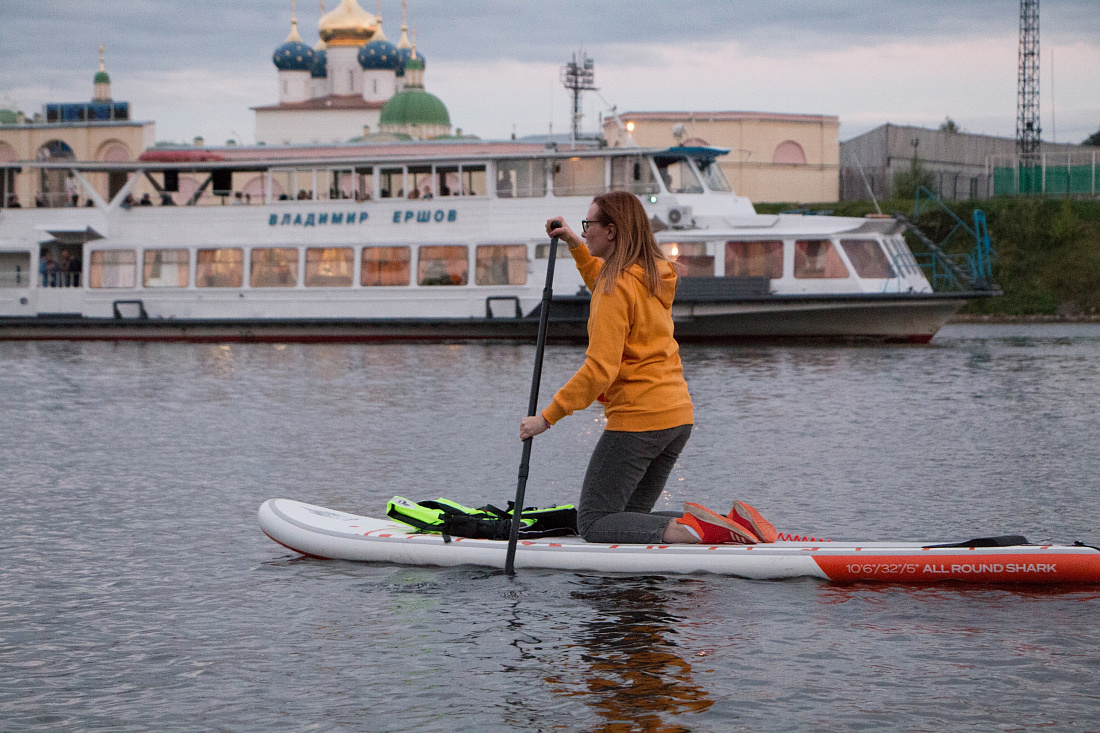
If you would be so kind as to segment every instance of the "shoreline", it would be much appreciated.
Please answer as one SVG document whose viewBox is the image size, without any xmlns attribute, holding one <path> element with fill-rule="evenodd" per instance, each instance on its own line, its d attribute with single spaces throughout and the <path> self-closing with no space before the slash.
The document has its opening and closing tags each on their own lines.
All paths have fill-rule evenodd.
<svg viewBox="0 0 1100 733">
<path fill-rule="evenodd" d="M 1059 324 L 1100 323 L 1100 314 L 1078 314 L 1074 315 L 1042 314 L 1015 315 L 1009 314 L 957 314 L 947 321 L 947 325 L 960 324 Z"/>
</svg>

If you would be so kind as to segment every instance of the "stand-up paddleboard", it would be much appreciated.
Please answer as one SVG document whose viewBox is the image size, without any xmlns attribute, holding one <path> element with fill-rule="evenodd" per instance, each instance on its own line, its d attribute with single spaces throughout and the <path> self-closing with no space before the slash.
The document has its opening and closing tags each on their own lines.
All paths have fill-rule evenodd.
<svg viewBox="0 0 1100 733">
<path fill-rule="evenodd" d="M 894 583 L 924 583 L 948 580 L 983 583 L 1069 584 L 1100 584 L 1100 550 L 1094 547 L 1049 545 L 971 546 L 967 544 L 824 541 L 786 541 L 754 545 L 645 545 L 588 543 L 576 536 L 519 541 L 515 559 L 515 567 L 584 571 L 636 573 L 713 573 L 756 579 L 811 577 L 834 581 L 882 581 Z M 274 541 L 300 554 L 319 558 L 412 565 L 505 567 L 507 541 L 453 538 L 448 542 L 439 534 L 426 534 L 390 520 L 359 516 L 287 499 L 271 499 L 260 505 L 259 519 L 262 530 Z"/>
</svg>

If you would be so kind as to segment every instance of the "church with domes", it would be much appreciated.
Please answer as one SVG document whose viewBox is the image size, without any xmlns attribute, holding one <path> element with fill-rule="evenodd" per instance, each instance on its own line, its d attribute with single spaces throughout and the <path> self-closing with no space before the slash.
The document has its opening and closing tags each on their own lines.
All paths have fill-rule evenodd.
<svg viewBox="0 0 1100 733">
<path fill-rule="evenodd" d="M 450 116 L 444 103 L 424 89 L 425 59 L 410 41 L 404 0 L 400 40 L 393 45 L 383 33 L 380 1 L 377 15 L 367 12 L 354 0 L 340 0 L 337 8 L 325 13 L 323 0 L 318 25 L 318 42 L 311 48 L 300 35 L 295 2 L 292 6 L 291 30 L 284 43 L 275 49 L 272 59 L 278 73 L 279 104 L 253 108 L 256 116 L 255 138 L 258 145 L 288 145 L 341 143 L 381 133 L 407 139 L 422 140 L 451 135 Z"/>
</svg>

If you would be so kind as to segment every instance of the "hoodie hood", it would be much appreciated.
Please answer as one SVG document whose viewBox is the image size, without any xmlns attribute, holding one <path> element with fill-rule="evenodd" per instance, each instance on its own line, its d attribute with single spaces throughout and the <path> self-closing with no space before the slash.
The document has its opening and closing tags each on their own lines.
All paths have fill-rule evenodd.
<svg viewBox="0 0 1100 733">
<path fill-rule="evenodd" d="M 657 265 L 659 280 L 656 297 L 666 309 L 671 307 L 675 295 L 677 276 L 672 263 L 666 260 L 658 260 Z M 645 288 L 646 284 L 645 271 L 641 264 L 634 263 L 626 271 L 632 276 Z"/>
</svg>

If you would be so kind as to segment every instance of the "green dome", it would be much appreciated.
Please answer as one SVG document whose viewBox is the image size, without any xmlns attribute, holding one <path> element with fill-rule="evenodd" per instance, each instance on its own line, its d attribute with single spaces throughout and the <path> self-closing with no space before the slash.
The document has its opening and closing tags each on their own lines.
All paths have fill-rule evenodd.
<svg viewBox="0 0 1100 733">
<path fill-rule="evenodd" d="M 447 108 L 440 99 L 420 88 L 406 88 L 389 99 L 381 109 L 380 124 L 385 125 L 435 125 L 450 126 L 450 120 Z"/>
<path fill-rule="evenodd" d="M 94 81 L 95 84 L 106 83 L 110 83 L 110 78 L 108 74 L 104 71 L 100 71 L 95 74 Z"/>
</svg>

